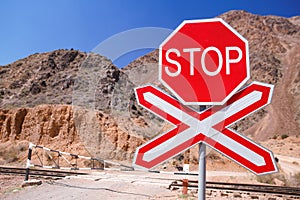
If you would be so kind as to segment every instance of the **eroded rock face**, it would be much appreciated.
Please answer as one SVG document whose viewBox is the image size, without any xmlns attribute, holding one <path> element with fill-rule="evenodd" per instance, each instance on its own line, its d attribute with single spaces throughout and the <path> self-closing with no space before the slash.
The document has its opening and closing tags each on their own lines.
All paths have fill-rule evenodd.
<svg viewBox="0 0 300 200">
<path fill-rule="evenodd" d="M 33 108 L 21 108 L 6 110 L 0 110 L 0 123 L 1 127 L 0 132 L 0 140 L 3 144 L 7 142 L 14 143 L 18 143 L 21 141 L 29 141 L 35 144 L 45 146 L 63 151 L 81 153 L 85 154 L 86 150 L 101 158 L 123 160 L 131 160 L 136 147 L 145 142 L 144 138 L 129 134 L 121 130 L 116 122 L 107 114 L 99 112 L 93 112 L 89 114 L 93 116 L 93 123 L 98 125 L 97 133 L 88 133 L 92 128 L 82 125 L 79 131 L 76 127 L 75 123 L 88 123 L 87 119 L 81 119 L 81 122 L 75 122 L 74 119 L 72 106 L 64 105 L 41 105 Z M 88 131 L 85 133 L 80 131 Z M 81 116 L 82 114 L 86 111 L 82 111 Z"/>
</svg>

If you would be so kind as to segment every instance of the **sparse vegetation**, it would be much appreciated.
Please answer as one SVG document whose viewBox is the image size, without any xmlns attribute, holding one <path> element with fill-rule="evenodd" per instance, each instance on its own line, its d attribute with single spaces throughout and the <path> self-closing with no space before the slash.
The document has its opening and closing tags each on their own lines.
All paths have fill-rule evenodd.
<svg viewBox="0 0 300 200">
<path fill-rule="evenodd" d="M 284 175 L 279 173 L 280 174 L 271 174 L 260 176 L 257 177 L 257 181 L 261 183 L 270 184 L 275 184 L 275 179 L 277 179 L 283 182 L 285 186 L 287 183 L 287 181 Z"/>
<path fill-rule="evenodd" d="M 288 181 L 287 185 L 293 187 L 299 187 L 300 185 L 300 172 L 299 172 L 295 174 L 294 174 L 291 176 L 290 177 Z"/>
<path fill-rule="evenodd" d="M 16 162 L 18 159 L 18 152 L 19 152 L 17 148 L 18 147 L 13 146 L 12 147 L 3 149 L 0 149 L 0 157 L 8 163 Z"/>
<path fill-rule="evenodd" d="M 210 152 L 208 156 L 209 159 L 214 160 L 220 160 L 221 159 L 219 155 L 218 154 L 214 152 Z"/>
<path fill-rule="evenodd" d="M 178 199 L 183 199 L 192 200 L 196 199 L 193 195 L 189 194 L 180 194 L 179 196 L 178 194 Z"/>
<path fill-rule="evenodd" d="M 187 199 L 189 197 L 185 194 L 181 194 L 177 196 L 179 197 L 177 198 L 182 199 Z"/>
<path fill-rule="evenodd" d="M 299 165 L 299 163 L 295 161 L 293 161 L 292 164 L 297 165 Z"/>
<path fill-rule="evenodd" d="M 271 184 L 275 184 L 274 181 L 274 179 L 272 175 L 266 175 L 262 176 L 258 176 L 257 178 L 257 181 L 261 183 Z"/>
<path fill-rule="evenodd" d="M 283 134 L 282 136 L 281 134 L 281 139 L 285 139 L 289 137 L 287 134 Z"/>
<path fill-rule="evenodd" d="M 11 193 L 22 190 L 22 188 L 20 187 L 13 187 L 9 188 L 6 192 L 5 190 L 5 194 L 10 193 Z"/>
<path fill-rule="evenodd" d="M 300 172 L 294 175 L 295 183 L 296 186 L 300 186 Z"/>
<path fill-rule="evenodd" d="M 18 145 L 18 151 L 23 152 L 28 150 L 28 144 L 21 143 L 23 144 Z"/>
</svg>

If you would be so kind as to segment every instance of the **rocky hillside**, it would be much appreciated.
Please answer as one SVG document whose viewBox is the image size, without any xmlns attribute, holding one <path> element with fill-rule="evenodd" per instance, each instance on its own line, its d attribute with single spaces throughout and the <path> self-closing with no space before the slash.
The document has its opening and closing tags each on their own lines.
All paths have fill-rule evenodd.
<svg viewBox="0 0 300 200">
<path fill-rule="evenodd" d="M 79 67 L 86 57 L 86 54 L 75 50 L 58 50 L 48 53 L 34 54 L 26 58 L 17 61 L 6 66 L 1 66 L 0 71 L 0 108 L 6 108 L 31 107 L 42 104 L 71 104 L 72 100 L 71 96 L 75 78 Z"/>
<path fill-rule="evenodd" d="M 136 147 L 142 144 L 149 136 L 145 133 L 150 132 L 150 124 L 156 122 L 152 120 L 153 116 L 146 113 L 142 119 L 136 119 L 145 112 L 138 110 L 132 89 L 134 86 L 125 74 L 104 57 L 96 54 L 88 54 L 73 50 L 59 50 L 48 53 L 35 54 L 6 66 L 2 66 L 0 72 L 1 80 L 0 117 L 0 140 L 3 144 L 0 148 L 0 155 L 9 154 L 6 147 L 14 145 L 23 147 L 24 140 L 53 148 L 85 154 L 88 152 L 94 156 L 107 159 L 131 160 Z M 149 121 L 149 125 L 145 126 L 146 121 Z M 145 132 L 144 127 L 149 130 Z"/>
<path fill-rule="evenodd" d="M 264 112 L 259 112 L 260 116 L 249 117 L 253 123 L 247 123 L 246 120 L 240 125 L 245 125 L 244 129 L 248 129 L 247 132 L 253 134 L 256 138 L 266 139 L 275 136 L 279 136 L 284 134 L 289 135 L 300 135 L 299 129 L 300 127 L 300 84 L 299 80 L 300 76 L 300 34 L 299 17 L 294 17 L 289 19 L 275 16 L 259 16 L 241 11 L 233 11 L 219 16 L 231 25 L 249 41 L 250 49 L 251 79 L 274 84 L 275 88 L 272 104 L 265 109 Z"/>
<path fill-rule="evenodd" d="M 155 51 L 136 60 L 123 69 L 119 69 L 111 63 L 111 61 L 101 55 L 89 54 L 74 50 L 58 50 L 48 53 L 35 54 L 8 65 L 0 67 L 0 157 L 4 155 L 10 145 L 18 146 L 29 141 L 54 148 L 58 148 L 65 151 L 87 152 L 102 158 L 106 158 L 131 161 L 135 148 L 150 138 L 165 130 L 167 125 L 162 121 L 138 106 L 135 99 L 133 90 L 135 86 L 149 83 L 160 85 L 158 81 L 158 52 Z M 287 18 L 272 16 L 260 16 L 251 14 L 244 11 L 232 11 L 219 16 L 232 26 L 249 41 L 250 47 L 251 81 L 255 80 L 275 84 L 275 90 L 272 104 L 264 109 L 234 125 L 233 128 L 259 140 L 264 140 L 284 135 L 290 135 L 299 136 L 300 118 L 300 17 Z"/>
</svg>

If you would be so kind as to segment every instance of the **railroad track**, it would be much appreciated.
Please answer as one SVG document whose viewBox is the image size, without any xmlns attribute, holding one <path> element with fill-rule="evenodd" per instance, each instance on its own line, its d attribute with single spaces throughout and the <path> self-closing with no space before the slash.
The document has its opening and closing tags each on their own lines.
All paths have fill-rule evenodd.
<svg viewBox="0 0 300 200">
<path fill-rule="evenodd" d="M 72 175 L 86 175 L 89 173 L 75 172 L 65 171 L 57 170 L 53 170 L 35 169 L 30 169 L 30 176 L 49 177 L 61 178 Z M 8 167 L 0 166 L 0 173 L 4 174 L 8 174 L 23 175 L 25 176 L 26 172 L 26 168 L 14 167 Z"/>
<path fill-rule="evenodd" d="M 271 194 L 284 195 L 288 195 L 298 197 L 300 198 L 300 188 L 292 187 L 274 186 L 268 185 L 248 184 L 235 183 L 217 182 L 206 182 L 206 189 L 222 190 L 227 191 L 238 191 L 251 192 L 260 193 Z M 198 181 L 189 180 L 188 184 L 188 188 L 197 188 L 198 186 Z M 182 187 L 182 180 L 176 180 L 169 186 L 174 187 Z"/>
<path fill-rule="evenodd" d="M 268 185 L 246 184 L 237 183 L 215 182 L 206 182 L 206 189 L 220 190 L 225 191 L 251 192 L 256 193 L 272 194 L 281 195 L 287 195 L 299 198 L 300 200 L 300 188 L 292 187 L 272 186 Z M 34 169 L 30 169 L 30 176 L 41 177 L 49 177 L 62 178 L 67 176 L 76 175 L 88 175 L 88 173 L 56 170 Z M 26 172 L 26 168 L 12 167 L 8 167 L 0 166 L 0 174 L 7 174 L 24 175 L 25 177 Z M 182 180 L 167 179 L 173 181 L 169 187 L 182 187 Z M 193 189 L 198 187 L 198 181 L 193 180 L 189 180 L 188 184 L 188 188 Z M 165 178 L 160 178 L 163 179 Z"/>
</svg>

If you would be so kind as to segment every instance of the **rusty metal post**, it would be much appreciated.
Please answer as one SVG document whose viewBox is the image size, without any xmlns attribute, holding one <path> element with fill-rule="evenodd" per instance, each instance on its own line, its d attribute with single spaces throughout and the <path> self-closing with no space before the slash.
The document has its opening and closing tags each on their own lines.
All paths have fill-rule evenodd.
<svg viewBox="0 0 300 200">
<path fill-rule="evenodd" d="M 185 150 L 184 156 L 183 171 L 185 173 L 189 173 L 189 163 L 190 151 L 189 148 L 186 152 Z M 183 180 L 183 185 L 182 194 L 185 195 L 188 193 L 188 177 L 186 174 L 185 177 Z"/>
<path fill-rule="evenodd" d="M 182 194 L 185 195 L 188 193 L 188 179 L 183 179 L 183 183 Z"/>
</svg>

